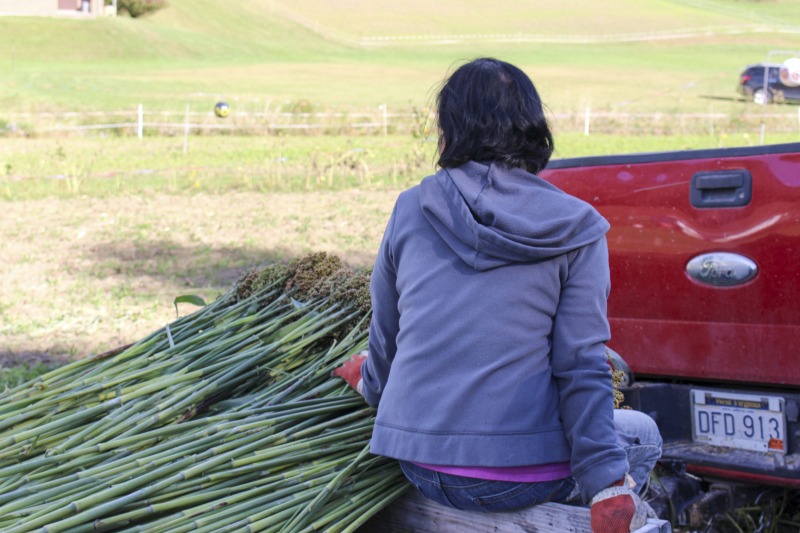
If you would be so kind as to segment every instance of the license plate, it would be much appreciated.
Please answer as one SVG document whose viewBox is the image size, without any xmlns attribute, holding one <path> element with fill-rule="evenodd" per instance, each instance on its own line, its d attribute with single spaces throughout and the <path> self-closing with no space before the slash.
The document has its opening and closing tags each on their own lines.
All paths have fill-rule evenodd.
<svg viewBox="0 0 800 533">
<path fill-rule="evenodd" d="M 693 438 L 695 442 L 762 452 L 773 452 L 786 453 L 785 416 L 784 399 L 780 397 L 710 391 L 692 389 Z"/>
</svg>

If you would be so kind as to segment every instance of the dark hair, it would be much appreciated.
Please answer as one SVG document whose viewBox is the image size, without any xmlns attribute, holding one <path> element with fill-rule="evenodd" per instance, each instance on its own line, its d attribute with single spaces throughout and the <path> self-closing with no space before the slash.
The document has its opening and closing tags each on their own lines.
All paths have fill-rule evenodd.
<svg viewBox="0 0 800 533">
<path fill-rule="evenodd" d="M 535 174 L 546 166 L 553 151 L 553 139 L 545 117 L 540 98 L 530 78 L 518 68 L 508 63 L 492 58 L 479 58 L 461 66 L 446 80 L 436 99 L 438 118 L 440 156 L 437 164 L 442 167 L 458 166 L 469 161 L 490 162 L 500 162 L 510 167 L 519 167 Z"/>
</svg>

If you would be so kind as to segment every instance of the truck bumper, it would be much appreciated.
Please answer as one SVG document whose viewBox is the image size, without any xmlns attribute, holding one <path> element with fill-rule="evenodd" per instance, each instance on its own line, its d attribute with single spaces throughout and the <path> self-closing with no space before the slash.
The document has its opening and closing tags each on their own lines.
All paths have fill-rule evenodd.
<svg viewBox="0 0 800 533">
<path fill-rule="evenodd" d="M 625 396 L 624 405 L 648 414 L 656 421 L 664 441 L 662 459 L 684 463 L 688 471 L 707 479 L 725 479 L 760 484 L 800 488 L 800 423 L 798 419 L 798 407 L 800 403 L 800 391 L 778 391 L 774 389 L 735 388 L 689 384 L 678 384 L 641 380 L 621 390 Z M 751 451 L 693 442 L 691 391 L 697 388 L 720 393 L 749 394 L 762 394 L 784 398 L 786 421 L 786 453 Z"/>
</svg>

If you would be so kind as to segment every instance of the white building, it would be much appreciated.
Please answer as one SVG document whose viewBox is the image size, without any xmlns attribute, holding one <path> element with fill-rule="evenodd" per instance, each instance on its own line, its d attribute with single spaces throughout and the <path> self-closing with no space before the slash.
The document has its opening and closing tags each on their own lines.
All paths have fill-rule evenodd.
<svg viewBox="0 0 800 533">
<path fill-rule="evenodd" d="M 104 0 L 0 0 L 0 16 L 76 16 L 93 17 L 102 15 L 105 11 Z"/>
</svg>

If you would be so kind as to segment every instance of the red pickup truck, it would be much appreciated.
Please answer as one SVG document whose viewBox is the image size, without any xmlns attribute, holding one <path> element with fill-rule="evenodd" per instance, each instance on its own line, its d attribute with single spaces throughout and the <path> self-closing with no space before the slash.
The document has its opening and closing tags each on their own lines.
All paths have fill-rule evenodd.
<svg viewBox="0 0 800 533">
<path fill-rule="evenodd" d="M 608 346 L 622 356 L 632 372 L 623 388 L 627 406 L 649 413 L 657 422 L 665 441 L 663 460 L 683 464 L 694 477 L 800 488 L 800 201 L 800 143 L 778 145 L 554 160 L 541 175 L 562 189 L 593 204 L 612 224 L 608 235 L 612 286 L 608 310 L 613 335 Z"/>
</svg>

